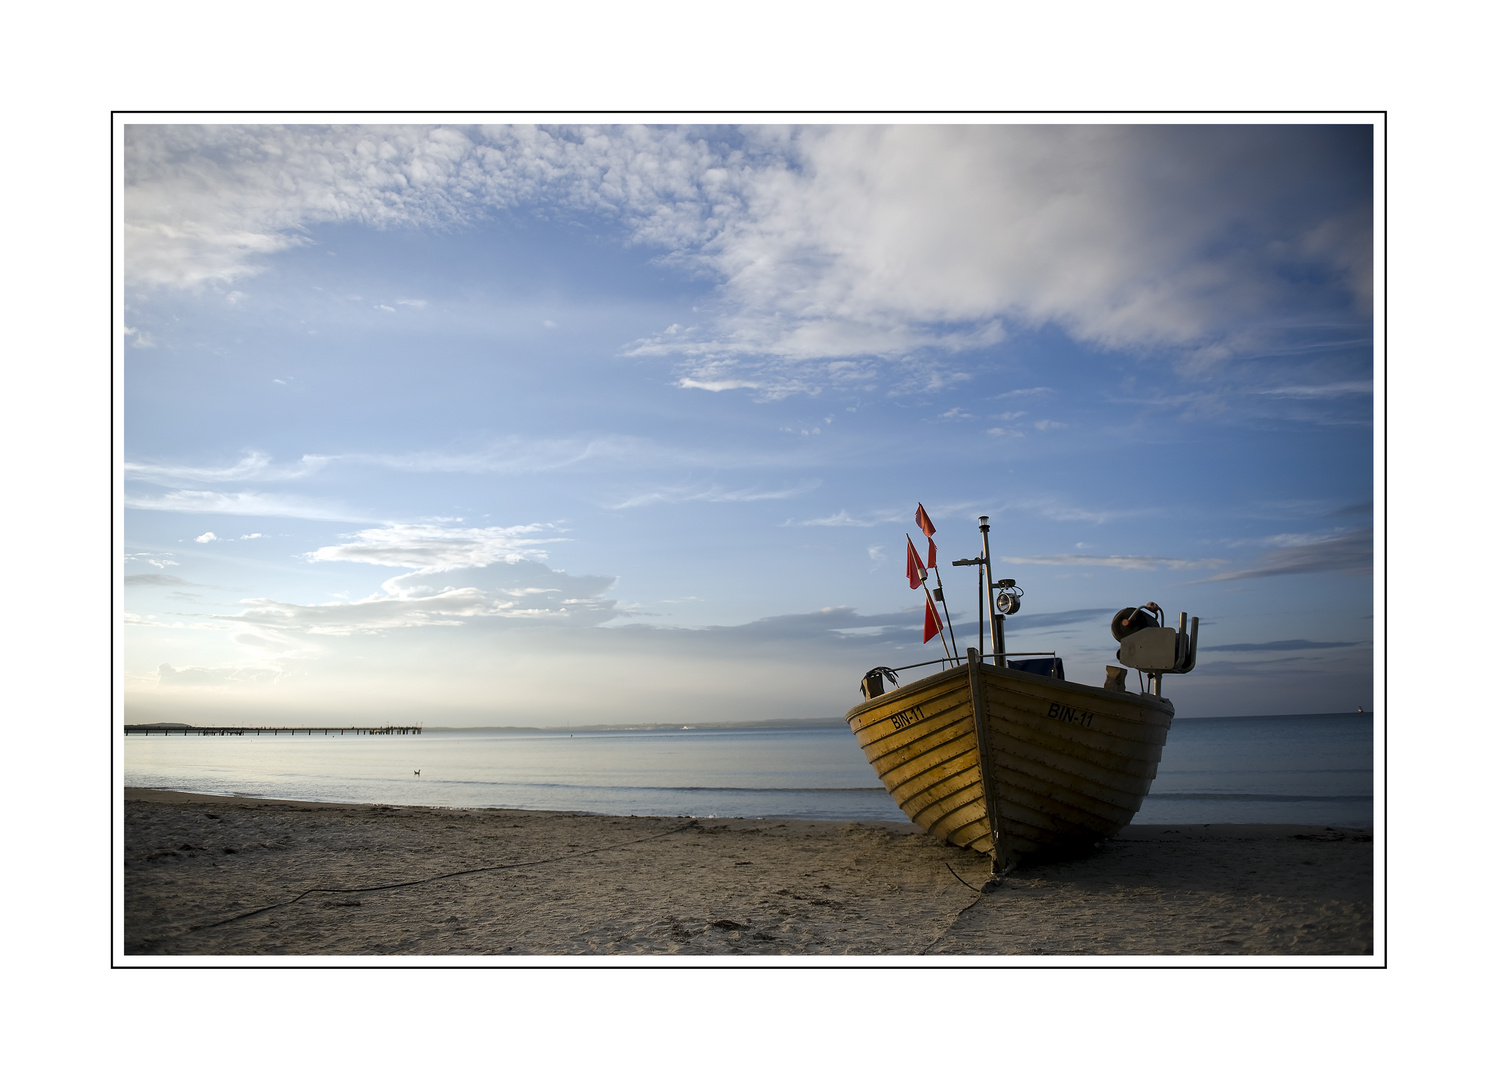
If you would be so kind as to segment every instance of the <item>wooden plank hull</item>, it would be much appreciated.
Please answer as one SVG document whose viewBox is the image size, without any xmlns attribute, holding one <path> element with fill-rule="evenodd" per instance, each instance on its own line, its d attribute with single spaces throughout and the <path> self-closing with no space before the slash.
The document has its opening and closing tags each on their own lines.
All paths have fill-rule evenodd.
<svg viewBox="0 0 1498 1080">
<path fill-rule="evenodd" d="M 1134 817 L 1153 780 L 1175 709 L 1169 699 L 1102 689 L 982 663 L 974 674 L 967 666 L 948 669 L 862 703 L 845 717 L 881 781 L 910 819 L 938 839 L 988 853 L 995 849 L 989 807 L 998 811 L 1001 841 L 1012 857 L 1080 845 L 1114 834 Z M 975 718 L 975 691 L 980 707 Z"/>
</svg>

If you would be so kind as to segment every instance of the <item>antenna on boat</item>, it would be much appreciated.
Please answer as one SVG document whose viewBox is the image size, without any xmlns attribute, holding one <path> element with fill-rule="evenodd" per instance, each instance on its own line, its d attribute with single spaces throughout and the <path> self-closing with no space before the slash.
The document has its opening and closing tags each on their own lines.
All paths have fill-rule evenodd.
<svg viewBox="0 0 1498 1080">
<path fill-rule="evenodd" d="M 997 588 L 992 579 L 989 539 L 989 518 L 985 515 L 979 517 L 979 525 L 982 536 L 982 553 L 978 558 L 954 560 L 952 566 L 979 566 L 978 652 L 981 658 L 984 654 L 983 644 L 984 640 L 983 619 L 986 608 L 992 637 L 994 644 L 994 655 L 997 664 L 1005 649 L 1003 627 L 1003 615 L 995 610 L 993 592 Z M 1007 586 L 1014 584 L 1006 579 Z"/>
</svg>

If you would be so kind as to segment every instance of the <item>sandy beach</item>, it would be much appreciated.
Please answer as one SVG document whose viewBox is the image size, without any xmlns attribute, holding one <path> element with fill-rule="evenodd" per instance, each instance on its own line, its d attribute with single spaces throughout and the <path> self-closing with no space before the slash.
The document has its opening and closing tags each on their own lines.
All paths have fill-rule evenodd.
<svg viewBox="0 0 1498 1080">
<path fill-rule="evenodd" d="M 1083 857 L 1021 867 L 996 889 L 985 890 L 987 859 L 934 841 L 909 824 L 625 817 L 505 810 L 458 810 L 286 802 L 126 789 L 124 808 L 124 951 L 127 956 L 680 956 L 755 957 L 868 956 L 1369 956 L 1373 949 L 1373 846 L 1371 830 L 1259 825 L 1131 826 Z"/>
</svg>

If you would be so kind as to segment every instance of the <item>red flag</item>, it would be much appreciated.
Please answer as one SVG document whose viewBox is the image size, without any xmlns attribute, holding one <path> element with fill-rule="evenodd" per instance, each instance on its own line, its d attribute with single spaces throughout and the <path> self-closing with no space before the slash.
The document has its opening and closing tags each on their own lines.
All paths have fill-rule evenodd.
<svg viewBox="0 0 1498 1080">
<path fill-rule="evenodd" d="M 932 600 L 928 594 L 927 599 L 924 629 L 923 645 L 933 637 L 938 635 L 942 629 L 942 624 Z"/>
<path fill-rule="evenodd" d="M 919 503 L 916 514 L 916 522 L 921 529 L 924 535 L 929 539 L 934 535 L 936 528 L 925 511 L 923 505 Z"/>
<path fill-rule="evenodd" d="M 937 549 L 934 540 L 929 540 L 929 553 L 926 562 L 927 567 L 934 569 L 936 567 Z"/>
<path fill-rule="evenodd" d="M 909 538 L 907 536 L 907 573 L 910 589 L 920 588 L 926 577 L 925 569 L 918 554 Z"/>
</svg>

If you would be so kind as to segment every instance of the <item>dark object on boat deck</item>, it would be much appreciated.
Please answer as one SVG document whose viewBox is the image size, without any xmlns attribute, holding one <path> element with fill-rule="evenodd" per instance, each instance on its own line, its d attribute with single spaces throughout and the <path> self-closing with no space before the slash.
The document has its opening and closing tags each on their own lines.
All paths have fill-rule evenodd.
<svg viewBox="0 0 1498 1080">
<path fill-rule="evenodd" d="M 1008 659 L 1008 668 L 1065 680 L 1063 660 L 1059 657 L 1040 657 L 1025 659 Z"/>
<path fill-rule="evenodd" d="M 868 671 L 861 683 L 861 690 L 866 701 L 885 693 L 884 679 L 889 679 L 892 688 L 898 686 L 898 676 L 894 670 L 886 666 L 881 666 Z"/>
<path fill-rule="evenodd" d="M 1160 624 L 1145 606 L 1122 609 L 1113 616 L 1110 629 L 1115 640 L 1120 641 L 1142 629 L 1155 627 Z"/>
</svg>

